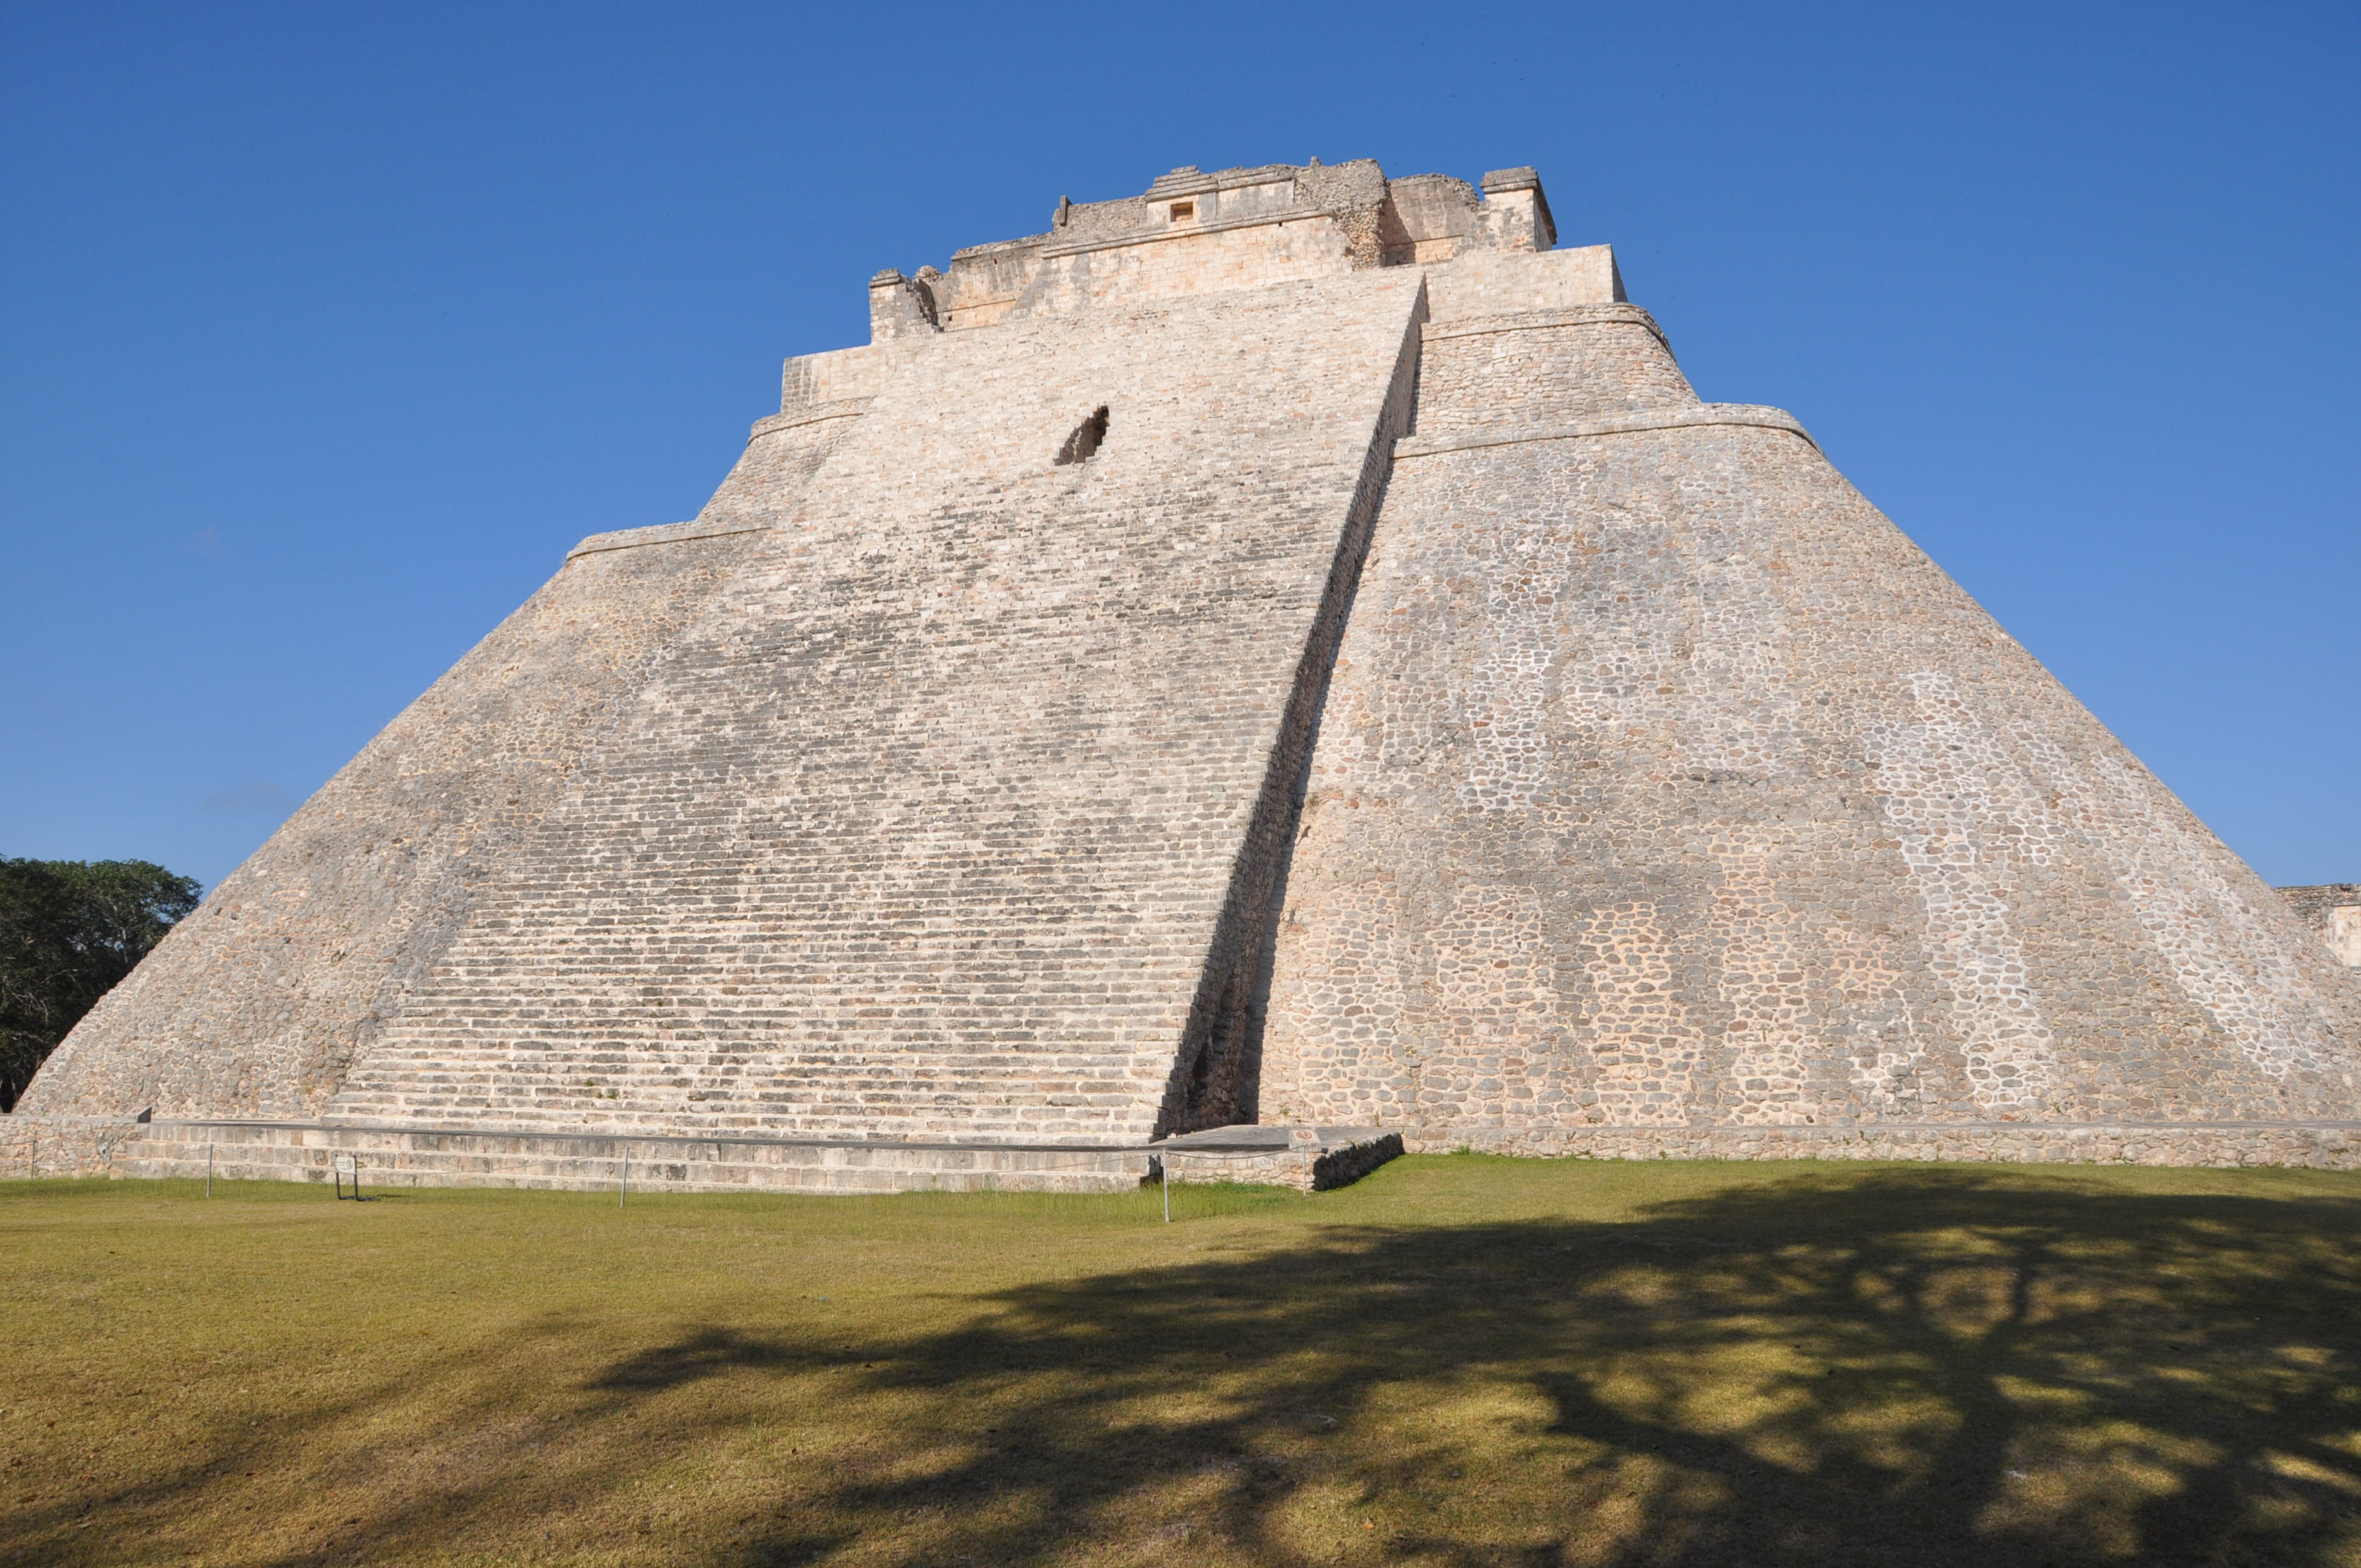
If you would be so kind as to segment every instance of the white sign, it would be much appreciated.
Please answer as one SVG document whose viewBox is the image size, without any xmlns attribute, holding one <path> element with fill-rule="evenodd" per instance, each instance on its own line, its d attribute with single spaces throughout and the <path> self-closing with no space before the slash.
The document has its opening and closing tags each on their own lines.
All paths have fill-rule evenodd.
<svg viewBox="0 0 2361 1568">
<path fill-rule="evenodd" d="M 335 1156 L 334 1166 L 335 1172 L 340 1176 L 351 1176 L 357 1174 L 357 1160 L 350 1153 Z"/>
</svg>

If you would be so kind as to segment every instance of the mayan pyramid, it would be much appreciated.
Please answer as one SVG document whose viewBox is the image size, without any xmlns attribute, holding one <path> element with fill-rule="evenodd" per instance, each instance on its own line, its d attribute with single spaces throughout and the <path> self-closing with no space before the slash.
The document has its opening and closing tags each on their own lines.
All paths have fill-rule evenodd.
<svg viewBox="0 0 2361 1568">
<path fill-rule="evenodd" d="M 332 1151 L 360 1151 L 387 1179 L 589 1184 L 628 1175 L 685 1186 L 1104 1185 L 1138 1179 L 1155 1139 L 1245 1123 L 1320 1147 L 1378 1127 L 1416 1147 L 1620 1156 L 1874 1156 L 2361 1164 L 2361 988 L 2265 884 L 1836 470 L 1788 412 L 1700 401 L 1604 246 L 1564 249 L 1533 171 L 1391 179 L 1366 161 L 1170 173 L 1136 199 L 1059 205 L 1050 230 L 871 280 L 872 343 L 787 360 L 781 404 L 694 521 L 584 539 L 553 578 L 324 786 L 79 1027 L 34 1082 L 10 1133 L 146 1174 L 223 1168 L 321 1179 Z"/>
</svg>

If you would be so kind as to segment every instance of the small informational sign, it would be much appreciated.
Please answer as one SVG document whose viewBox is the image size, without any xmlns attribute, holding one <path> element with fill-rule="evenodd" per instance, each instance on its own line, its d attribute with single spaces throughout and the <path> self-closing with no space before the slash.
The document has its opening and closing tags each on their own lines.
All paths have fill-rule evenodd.
<svg viewBox="0 0 2361 1568">
<path fill-rule="evenodd" d="M 357 1201 L 361 1199 L 357 1158 L 353 1154 L 335 1154 L 332 1162 L 336 1194 L 339 1199 L 345 1197 L 344 1185 L 346 1179 L 350 1178 L 352 1185 L 351 1197 Z"/>
<path fill-rule="evenodd" d="M 335 1173 L 339 1176 L 351 1176 L 357 1174 L 357 1162 L 355 1157 L 349 1154 L 335 1156 L 334 1165 Z"/>
</svg>

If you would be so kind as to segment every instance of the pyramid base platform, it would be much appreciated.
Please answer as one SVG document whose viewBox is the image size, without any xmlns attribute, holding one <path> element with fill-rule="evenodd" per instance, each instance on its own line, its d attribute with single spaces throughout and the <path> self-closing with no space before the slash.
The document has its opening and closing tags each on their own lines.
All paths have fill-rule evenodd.
<svg viewBox="0 0 2361 1568">
<path fill-rule="evenodd" d="M 455 1186 L 693 1192 L 750 1191 L 851 1194 L 924 1190 L 1120 1192 L 1162 1178 L 1177 1183 L 1246 1182 L 1317 1190 L 1345 1184 L 1402 1151 L 1399 1136 L 1367 1130 L 1253 1127 L 1215 1129 L 1155 1144 L 1095 1146 L 995 1144 L 423 1127 L 389 1124 L 224 1120 L 114 1121 L 68 1128 L 45 1118 L 5 1118 L 16 1140 L 45 1150 L 8 1175 L 293 1180 L 330 1185 L 346 1156 L 364 1188 Z"/>
<path fill-rule="evenodd" d="M 939 1144 L 498 1129 L 456 1130 L 382 1124 L 159 1121 L 121 1150 L 115 1169 L 127 1178 L 202 1178 L 209 1167 L 217 1179 L 332 1182 L 339 1157 L 350 1156 L 363 1187 L 458 1186 L 685 1192 L 763 1191 L 851 1194 L 921 1190 L 1115 1191 L 1135 1189 L 1150 1174 L 1152 1155 L 1146 1147 Z"/>
</svg>

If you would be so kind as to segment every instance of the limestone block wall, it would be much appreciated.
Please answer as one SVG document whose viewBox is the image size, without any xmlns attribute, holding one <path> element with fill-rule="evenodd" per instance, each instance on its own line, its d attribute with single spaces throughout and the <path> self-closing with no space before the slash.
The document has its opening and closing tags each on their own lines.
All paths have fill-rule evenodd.
<svg viewBox="0 0 2361 1568">
<path fill-rule="evenodd" d="M 873 316 L 880 343 L 926 329 L 967 330 L 1027 316 L 1222 292 L 1383 267 L 1453 262 L 1461 291 L 1481 290 L 1497 311 L 1621 299 L 1610 253 L 1605 246 L 1553 255 L 1544 266 L 1523 265 L 1553 245 L 1555 230 L 1532 170 L 1495 170 L 1481 192 L 1463 181 L 1427 175 L 1389 181 L 1372 159 L 1330 166 L 1267 166 L 1205 172 L 1185 168 L 1160 177 L 1143 196 L 1060 206 L 1049 233 L 961 250 L 946 272 L 922 267 L 911 280 L 884 273 L 873 287 Z"/>
<path fill-rule="evenodd" d="M 784 410 L 755 423 L 744 452 L 697 519 L 700 524 L 769 527 L 785 521 L 831 448 L 869 409 L 870 397 L 848 397 Z"/>
<path fill-rule="evenodd" d="M 2361 968 L 2361 884 L 2346 883 L 2280 888 L 2277 890 L 2301 921 L 2312 929 L 2323 945 L 2338 962 L 2349 968 Z"/>
<path fill-rule="evenodd" d="M 1611 247 L 1600 246 L 1533 253 L 1482 250 L 1454 256 L 1447 264 L 1427 268 L 1431 320 L 1441 326 L 1466 316 L 1489 316 L 1624 302 L 1624 290 Z"/>
<path fill-rule="evenodd" d="M 1151 236 L 1076 243 L 1044 250 L 1042 267 L 1016 309 L 1022 314 L 1071 312 L 1116 301 L 1164 299 L 1220 292 L 1345 274 L 1354 268 L 1346 237 L 1333 215 L 1309 209 L 1297 216 L 1260 216 L 1223 225 L 1180 225 Z"/>
<path fill-rule="evenodd" d="M 1675 363 L 1658 326 L 1644 310 L 1629 304 L 1606 303 L 1488 314 L 1464 314 L 1425 326 L 1415 433 L 1423 438 L 1577 422 L 1619 413 L 1693 406 L 1699 400 Z"/>
<path fill-rule="evenodd" d="M 40 1115 L 22 1113 L 0 1115 L 0 1179 L 115 1175 L 122 1168 L 124 1157 L 151 1128 L 129 1116 Z"/>
<path fill-rule="evenodd" d="M 1394 265 L 1448 261 L 1474 234 L 1481 195 L 1468 182 L 1442 175 L 1413 175 L 1388 181 L 1391 210 L 1382 225 L 1385 261 Z"/>
<path fill-rule="evenodd" d="M 1229 1113 L 1237 1065 L 1213 1045 L 1257 953 L 1313 703 L 1394 438 L 1406 422 L 1422 280 L 1404 269 L 941 335 L 911 355 L 830 453 L 785 523 L 761 534 L 733 583 L 626 706 L 334 1102 L 348 1120 L 858 1135 L 1130 1138 Z M 1109 409 L 1106 442 L 1086 463 L 1053 462 L 1076 423 Z"/>
<path fill-rule="evenodd" d="M 1383 260 L 1389 184 L 1376 162 L 1365 159 L 1333 167 L 1266 166 L 1203 172 L 1190 167 L 1161 177 L 1141 196 L 1083 203 L 1060 201 L 1049 233 L 962 249 L 945 274 L 922 267 L 916 279 L 934 302 L 936 324 L 949 331 L 990 326 L 1010 318 L 1265 286 L 1374 267 Z"/>
<path fill-rule="evenodd" d="M 783 363 L 780 412 L 786 413 L 827 404 L 873 398 L 884 387 L 898 360 L 895 350 L 885 345 L 866 345 L 859 346 L 792 356 Z"/>
<path fill-rule="evenodd" d="M 1614 429 L 1701 416 L 1662 342 L 1614 310 L 1584 332 L 1553 313 L 1486 318 L 1484 334 L 1452 335 L 1466 302 L 1429 327 L 1415 438 L 1402 444 L 1323 718 L 1276 943 L 1261 1092 L 1266 1120 L 1385 1124 L 1421 1145 L 1554 1152 L 1739 1153 L 1750 1128 L 2338 1121 L 2359 1106 L 2352 988 L 2268 890 L 1798 433 L 1746 423 Z M 1438 448 L 1429 433 L 1491 430 L 1497 444 Z M 1538 439 L 1587 414 L 1609 433 Z M 2179 1147 L 2133 1132 L 2108 1146 Z"/>
</svg>

